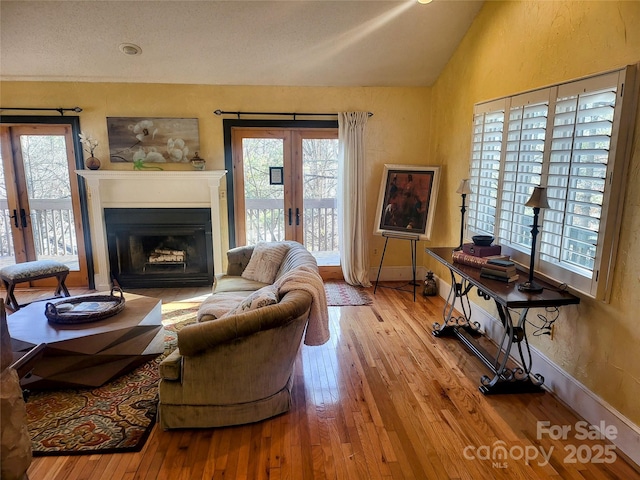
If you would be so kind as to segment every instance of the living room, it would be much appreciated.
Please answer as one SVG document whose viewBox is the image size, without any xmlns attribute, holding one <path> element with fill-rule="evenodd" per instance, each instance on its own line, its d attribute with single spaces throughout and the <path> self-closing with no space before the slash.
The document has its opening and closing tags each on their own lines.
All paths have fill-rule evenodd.
<svg viewBox="0 0 640 480">
<path fill-rule="evenodd" d="M 425 252 L 425 248 L 457 244 L 460 225 L 460 195 L 455 192 L 460 180 L 469 176 L 472 119 L 474 104 L 620 68 L 640 62 L 640 3 L 631 1 L 559 1 L 547 2 L 525 1 L 521 2 L 485 2 L 434 84 L 419 86 L 289 86 L 137 83 L 133 77 L 131 82 L 95 82 L 72 78 L 64 81 L 14 79 L 3 77 L 0 86 L 0 104 L 4 107 L 40 107 L 81 106 L 83 110 L 78 114 L 82 131 L 91 133 L 100 143 L 95 153 L 102 162 L 101 170 L 133 170 L 130 164 L 109 163 L 107 117 L 149 117 L 198 118 L 200 135 L 200 156 L 206 159 L 206 170 L 225 170 L 225 150 L 222 118 L 212 113 L 216 110 L 267 112 L 325 112 L 358 111 L 373 112 L 366 130 L 366 219 L 372 233 L 367 240 L 373 275 L 386 240 L 373 234 L 380 181 L 385 164 L 434 165 L 442 169 L 432 238 L 418 243 L 417 262 L 422 271 L 432 270 L 442 282 L 449 282 L 447 269 Z M 609 301 L 601 301 L 580 294 L 580 305 L 562 309 L 553 335 L 533 338 L 531 344 L 557 375 L 551 383 L 564 403 L 594 425 L 599 420 L 618 424 L 620 448 L 629 458 L 640 450 L 640 364 L 639 335 L 633 321 L 640 291 L 638 237 L 640 230 L 640 193 L 638 178 L 640 171 L 640 134 L 636 125 L 631 148 Z M 386 252 L 385 265 L 405 272 L 410 268 L 411 256 L 403 247 Z M 221 251 L 229 249 L 228 196 L 220 195 Z M 162 440 L 175 443 L 188 442 L 188 437 Z M 181 166 L 169 165 L 166 170 L 179 170 Z"/>
</svg>

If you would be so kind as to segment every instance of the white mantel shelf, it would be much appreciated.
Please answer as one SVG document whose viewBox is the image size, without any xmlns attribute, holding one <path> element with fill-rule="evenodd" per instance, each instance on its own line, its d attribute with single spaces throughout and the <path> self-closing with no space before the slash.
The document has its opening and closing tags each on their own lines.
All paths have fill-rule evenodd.
<svg viewBox="0 0 640 480">
<path fill-rule="evenodd" d="M 96 266 L 95 285 L 96 290 L 110 290 L 110 272 L 108 260 L 108 250 L 104 220 L 104 208 L 211 208 L 213 241 L 214 274 L 222 269 L 223 248 L 221 234 L 221 223 L 220 200 L 222 194 L 220 190 L 221 181 L 226 174 L 226 170 L 180 171 L 158 171 L 154 170 L 140 171 L 108 170 L 76 170 L 76 174 L 85 179 L 87 186 L 91 218 L 91 234 L 94 262 Z"/>
</svg>

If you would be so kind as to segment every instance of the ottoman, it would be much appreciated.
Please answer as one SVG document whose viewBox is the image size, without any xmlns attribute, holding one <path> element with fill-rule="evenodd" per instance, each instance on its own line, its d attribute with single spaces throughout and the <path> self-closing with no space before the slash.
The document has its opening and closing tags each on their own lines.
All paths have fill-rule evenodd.
<svg viewBox="0 0 640 480">
<path fill-rule="evenodd" d="M 62 292 L 66 298 L 70 295 L 65 283 L 66 278 L 69 272 L 69 267 L 59 262 L 51 260 L 39 260 L 20 263 L 4 267 L 0 271 L 0 277 L 7 291 L 5 303 L 14 311 L 19 310 L 21 306 L 15 298 L 14 291 L 16 284 L 47 278 L 57 278 L 58 283 L 55 292 L 55 296 L 60 296 Z"/>
</svg>

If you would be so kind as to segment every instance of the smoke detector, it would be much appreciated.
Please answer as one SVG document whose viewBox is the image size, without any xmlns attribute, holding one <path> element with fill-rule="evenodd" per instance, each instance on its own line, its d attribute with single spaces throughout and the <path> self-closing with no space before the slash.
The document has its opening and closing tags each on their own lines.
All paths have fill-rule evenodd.
<svg viewBox="0 0 640 480">
<path fill-rule="evenodd" d="M 130 43 L 123 43 L 119 45 L 119 50 L 126 55 L 133 56 L 140 55 L 142 52 L 142 48 L 137 45 Z"/>
</svg>

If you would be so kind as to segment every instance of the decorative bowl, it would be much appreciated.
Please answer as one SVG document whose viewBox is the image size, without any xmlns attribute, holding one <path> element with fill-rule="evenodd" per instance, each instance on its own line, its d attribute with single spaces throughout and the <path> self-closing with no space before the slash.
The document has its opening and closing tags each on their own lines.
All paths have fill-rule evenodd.
<svg viewBox="0 0 640 480">
<path fill-rule="evenodd" d="M 204 170 L 205 166 L 205 161 L 203 160 L 192 160 L 191 163 L 195 170 L 200 170 L 198 171 Z"/>
<path fill-rule="evenodd" d="M 198 152 L 195 152 L 195 156 L 191 159 L 191 163 L 195 170 L 204 170 L 206 162 L 205 160 L 199 157 Z"/>
<path fill-rule="evenodd" d="M 472 238 L 474 245 L 479 246 L 490 246 L 494 240 L 494 236 L 484 235 L 477 235 L 472 237 Z"/>
</svg>

